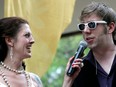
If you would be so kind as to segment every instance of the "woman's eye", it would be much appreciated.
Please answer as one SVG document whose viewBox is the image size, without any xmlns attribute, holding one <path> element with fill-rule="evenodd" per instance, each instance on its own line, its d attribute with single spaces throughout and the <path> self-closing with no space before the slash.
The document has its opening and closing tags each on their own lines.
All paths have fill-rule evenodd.
<svg viewBox="0 0 116 87">
<path fill-rule="evenodd" d="M 25 34 L 24 36 L 28 38 L 29 36 L 30 38 L 30 34 Z"/>
</svg>

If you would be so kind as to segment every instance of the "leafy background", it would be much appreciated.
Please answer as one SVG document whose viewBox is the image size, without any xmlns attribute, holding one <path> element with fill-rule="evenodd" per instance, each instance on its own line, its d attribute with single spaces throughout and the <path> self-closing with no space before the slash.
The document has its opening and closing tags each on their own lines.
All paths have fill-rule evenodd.
<svg viewBox="0 0 116 87">
<path fill-rule="evenodd" d="M 82 35 L 72 35 L 74 36 L 65 37 L 61 38 L 61 40 L 59 42 L 56 54 L 54 59 L 51 65 L 46 73 L 41 79 L 43 83 L 43 86 L 46 87 L 62 87 L 62 85 L 64 77 L 65 69 L 69 58 L 73 56 L 75 53 L 79 44 L 79 43 L 82 39 Z M 87 53 L 88 51 L 89 50 L 85 51 Z M 49 61 L 48 59 L 47 61 Z"/>
</svg>

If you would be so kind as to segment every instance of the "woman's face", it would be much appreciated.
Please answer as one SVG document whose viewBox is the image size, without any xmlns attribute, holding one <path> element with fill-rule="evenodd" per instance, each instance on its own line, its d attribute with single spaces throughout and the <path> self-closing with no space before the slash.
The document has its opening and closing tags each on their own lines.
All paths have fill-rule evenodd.
<svg viewBox="0 0 116 87">
<path fill-rule="evenodd" d="M 22 58 L 22 59 L 31 57 L 31 49 L 32 45 L 34 42 L 34 41 L 30 28 L 28 24 L 22 24 L 20 30 L 19 28 L 19 32 L 17 34 L 16 38 L 14 39 L 13 48 L 13 58 L 14 56 L 17 57 Z"/>
</svg>

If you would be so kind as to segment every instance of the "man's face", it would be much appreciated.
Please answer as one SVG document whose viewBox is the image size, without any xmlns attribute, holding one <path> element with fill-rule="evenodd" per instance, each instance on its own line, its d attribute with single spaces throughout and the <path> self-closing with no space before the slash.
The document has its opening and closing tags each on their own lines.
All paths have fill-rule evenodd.
<svg viewBox="0 0 116 87">
<path fill-rule="evenodd" d="M 97 23 L 95 28 L 92 29 L 91 27 L 91 29 L 87 26 L 86 26 L 85 26 L 84 30 L 82 31 L 83 37 L 88 44 L 88 47 L 91 48 L 98 47 L 96 46 L 102 45 L 103 42 L 107 41 L 107 22 L 106 24 L 104 23 Z M 86 23 L 86 25 L 88 24 L 87 23 L 94 21 L 104 21 L 99 18 L 101 17 L 96 16 L 98 15 L 92 14 L 92 15 L 85 17 L 82 22 L 85 23 Z"/>
</svg>

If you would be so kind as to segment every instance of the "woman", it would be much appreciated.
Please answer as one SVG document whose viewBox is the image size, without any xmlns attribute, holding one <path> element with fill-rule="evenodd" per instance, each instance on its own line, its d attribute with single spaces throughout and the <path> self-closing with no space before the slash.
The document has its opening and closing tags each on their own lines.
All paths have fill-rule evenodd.
<svg viewBox="0 0 116 87">
<path fill-rule="evenodd" d="M 29 25 L 29 23 L 25 20 L 21 18 L 17 17 L 8 17 L 0 19 L 0 87 L 42 87 L 42 85 L 41 81 L 38 76 L 32 73 L 30 73 L 25 71 L 24 68 L 23 60 L 31 57 L 31 48 L 34 41 Z"/>
</svg>

